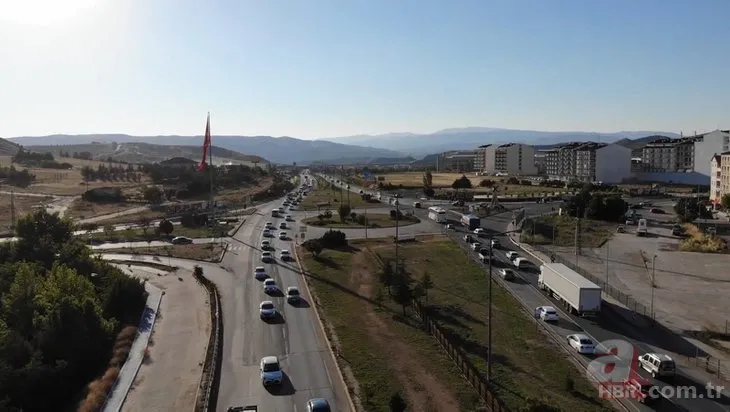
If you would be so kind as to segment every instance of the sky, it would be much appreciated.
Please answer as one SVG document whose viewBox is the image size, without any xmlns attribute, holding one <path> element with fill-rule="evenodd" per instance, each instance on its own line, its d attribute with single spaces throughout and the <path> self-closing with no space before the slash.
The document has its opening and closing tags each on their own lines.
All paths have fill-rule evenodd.
<svg viewBox="0 0 730 412">
<path fill-rule="evenodd" d="M 208 111 L 213 135 L 284 135 L 308 139 L 394 132 L 430 133 L 445 128 L 475 126 L 554 131 L 596 131 L 645 130 L 689 133 L 730 127 L 730 0 L 455 0 L 0 0 L 0 137 L 57 134 L 123 133 L 137 135 L 202 135 Z"/>
</svg>

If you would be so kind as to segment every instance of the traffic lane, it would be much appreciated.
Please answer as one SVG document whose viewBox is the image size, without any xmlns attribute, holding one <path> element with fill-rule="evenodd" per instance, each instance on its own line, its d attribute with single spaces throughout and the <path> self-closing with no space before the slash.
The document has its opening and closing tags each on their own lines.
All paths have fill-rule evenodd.
<svg viewBox="0 0 730 412">
<path fill-rule="evenodd" d="M 540 322 L 553 336 L 556 341 L 563 349 L 568 351 L 582 367 L 585 368 L 594 357 L 577 354 L 567 343 L 567 335 L 584 332 L 582 328 L 556 304 L 552 302 L 543 294 L 532 286 L 528 279 L 533 275 L 524 271 L 518 270 L 504 254 L 508 250 L 493 249 L 494 257 L 492 267 L 494 280 L 501 284 L 527 308 L 531 310 L 541 306 L 554 306 L 560 315 L 557 323 Z M 514 270 L 517 276 L 515 280 L 509 282 L 500 280 L 498 273 L 501 268 L 508 268 Z M 634 411 L 645 411 L 652 410 L 636 401 L 625 401 L 622 403 Z M 488 263 L 480 262 L 476 258 L 476 252 L 472 252 L 472 256 L 484 269 L 488 269 Z M 462 246 L 466 243 L 461 241 Z"/>
<path fill-rule="evenodd" d="M 586 318 L 570 314 L 564 313 L 577 326 L 597 342 L 603 342 L 617 339 L 629 342 L 642 353 L 651 352 L 664 352 L 661 348 L 653 347 L 644 342 L 628 330 L 616 319 L 605 313 L 596 319 Z M 506 264 L 510 261 L 504 253 L 511 250 L 517 252 L 519 256 L 527 258 L 534 266 L 529 270 L 518 270 L 522 277 L 528 284 L 527 286 L 545 297 L 556 309 L 560 308 L 559 303 L 545 295 L 537 289 L 540 262 L 529 254 L 505 244 L 500 257 Z M 671 402 L 674 408 L 686 408 L 690 410 L 705 410 L 726 411 L 730 405 L 727 399 L 717 399 L 699 398 L 695 399 L 672 397 Z M 685 370 L 681 365 L 677 365 L 678 379 L 671 383 L 653 379 L 642 370 L 638 371 L 643 377 L 652 381 L 664 393 L 669 393 L 677 385 L 697 387 L 698 393 L 704 393 L 704 385 L 699 385 Z"/>
</svg>

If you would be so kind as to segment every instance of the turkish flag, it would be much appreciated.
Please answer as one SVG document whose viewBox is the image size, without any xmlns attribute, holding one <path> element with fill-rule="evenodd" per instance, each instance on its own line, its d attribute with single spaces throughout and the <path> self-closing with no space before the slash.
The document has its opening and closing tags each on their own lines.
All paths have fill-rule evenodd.
<svg viewBox="0 0 730 412">
<path fill-rule="evenodd" d="M 211 144 L 210 121 L 210 115 L 208 114 L 206 125 L 205 136 L 202 151 L 202 159 L 200 163 L 197 168 L 198 171 L 202 171 L 206 168 L 208 156 L 211 149 Z"/>
</svg>

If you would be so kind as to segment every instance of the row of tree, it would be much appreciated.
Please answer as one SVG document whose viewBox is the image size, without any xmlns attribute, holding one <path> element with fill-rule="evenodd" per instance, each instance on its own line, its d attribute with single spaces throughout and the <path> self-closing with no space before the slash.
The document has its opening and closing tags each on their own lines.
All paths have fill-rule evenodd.
<svg viewBox="0 0 730 412">
<path fill-rule="evenodd" d="M 628 205 L 618 194 L 612 195 L 592 191 L 593 187 L 589 184 L 584 186 L 579 193 L 569 198 L 564 206 L 564 210 L 569 216 L 616 222 L 622 221 L 628 209 Z"/>
<path fill-rule="evenodd" d="M 0 244 L 0 348 L 0 411 L 30 411 L 67 410 L 84 395 L 86 385 L 103 374 L 112 356 L 114 337 L 126 325 L 137 325 L 146 301 L 146 294 L 143 282 L 128 276 L 109 264 L 90 255 L 90 250 L 79 240 L 73 236 L 74 227 L 70 221 L 41 210 L 20 219 L 15 227 L 19 241 Z"/>
<path fill-rule="evenodd" d="M 175 198 L 191 198 L 210 193 L 211 175 L 211 170 L 209 166 L 203 171 L 198 171 L 195 165 L 178 165 L 146 164 L 141 166 L 143 172 L 147 174 L 155 184 L 175 187 Z M 218 167 L 213 168 L 213 181 L 216 189 L 231 189 L 256 184 L 262 176 L 266 176 L 266 172 L 259 168 L 253 168 L 243 165 L 234 165 L 236 166 Z"/>
<path fill-rule="evenodd" d="M 95 168 L 88 166 L 83 166 L 80 171 L 82 177 L 86 182 L 97 181 L 120 181 L 139 182 L 141 177 L 132 164 L 127 164 L 126 166 L 109 164 L 110 165 L 100 164 Z"/>
<path fill-rule="evenodd" d="M 7 184 L 18 187 L 27 187 L 35 181 L 36 177 L 35 175 L 31 173 L 26 169 L 18 171 L 15 167 L 11 165 L 10 167 L 0 167 L 0 178 Z"/>
<path fill-rule="evenodd" d="M 56 162 L 52 154 L 50 153 L 40 153 L 28 151 L 21 148 L 12 158 L 12 162 L 28 167 L 32 167 L 54 169 L 62 169 L 66 170 L 74 168 L 70 163 L 62 163 Z"/>
</svg>

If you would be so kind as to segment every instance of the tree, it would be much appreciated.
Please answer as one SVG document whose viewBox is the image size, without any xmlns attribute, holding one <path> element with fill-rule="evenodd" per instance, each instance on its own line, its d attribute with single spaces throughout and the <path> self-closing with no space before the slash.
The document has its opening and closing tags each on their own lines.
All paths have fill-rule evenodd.
<svg viewBox="0 0 730 412">
<path fill-rule="evenodd" d="M 164 219 L 159 223 L 158 228 L 159 232 L 161 233 L 169 236 L 174 230 L 174 225 L 169 220 L 165 219 Z"/>
<path fill-rule="evenodd" d="M 479 186 L 481 187 L 485 187 L 490 188 L 494 186 L 494 181 L 493 181 L 489 179 L 484 179 L 480 181 Z"/>
<path fill-rule="evenodd" d="M 164 192 L 157 186 L 147 186 L 142 189 L 142 194 L 144 199 L 149 202 L 153 204 L 159 204 L 163 202 L 165 197 L 164 196 Z"/>
<path fill-rule="evenodd" d="M 455 189 L 468 189 L 472 188 L 471 180 L 464 175 L 461 176 L 461 177 L 455 180 L 452 184 L 452 188 Z"/>
<path fill-rule="evenodd" d="M 428 197 L 432 197 L 435 195 L 435 191 L 433 188 L 429 187 L 424 187 L 423 191 L 424 195 Z"/>
<path fill-rule="evenodd" d="M 424 173 L 423 178 L 423 187 L 426 188 L 430 188 L 434 185 L 432 184 L 433 178 L 432 174 L 430 170 L 428 170 Z"/>
<path fill-rule="evenodd" d="M 103 229 L 104 234 L 107 239 L 107 240 L 111 240 L 113 236 L 115 231 L 115 227 L 113 225 L 109 224 L 108 224 L 104 226 Z"/>
<path fill-rule="evenodd" d="M 697 219 L 708 219 L 712 218 L 712 213 L 696 198 L 680 198 L 674 206 L 674 210 L 682 222 L 692 222 Z"/>
<path fill-rule="evenodd" d="M 144 233 L 146 233 L 149 228 L 151 224 L 151 219 L 150 219 L 146 217 L 143 217 L 139 219 L 139 224 L 142 228 Z"/>
<path fill-rule="evenodd" d="M 200 278 L 203 277 L 204 272 L 202 267 L 198 265 L 195 265 L 194 267 L 193 274 L 196 278 Z"/>
<path fill-rule="evenodd" d="M 395 288 L 393 298 L 395 302 L 402 306 L 403 314 L 406 317 L 406 311 L 407 307 L 411 304 L 414 296 L 413 294 L 413 290 L 411 287 L 411 280 L 408 274 L 398 271 L 394 277 Z"/>
<path fill-rule="evenodd" d="M 721 199 L 721 204 L 724 209 L 729 210 L 730 210 L 730 193 L 723 195 Z"/>
<path fill-rule="evenodd" d="M 350 219 L 354 222 L 356 222 L 358 217 L 358 214 L 355 212 L 351 212 L 350 215 Z"/>
<path fill-rule="evenodd" d="M 393 295 L 391 287 L 393 286 L 394 282 L 394 273 L 393 269 L 392 262 L 386 261 L 379 274 L 379 280 L 382 285 L 388 288 L 388 292 L 391 297 Z"/>
<path fill-rule="evenodd" d="M 429 273 L 428 272 L 424 272 L 422 277 L 419 283 L 421 288 L 423 291 L 424 295 L 426 298 L 427 301 L 428 299 L 428 290 L 434 287 L 434 284 Z"/>
<path fill-rule="evenodd" d="M 344 222 L 346 218 L 350 215 L 351 211 L 351 209 L 350 205 L 346 204 L 341 204 L 338 208 L 338 213 L 341 222 Z"/>
<path fill-rule="evenodd" d="M 391 412 L 405 412 L 408 406 L 405 400 L 399 392 L 395 392 L 391 397 L 389 403 L 389 407 Z"/>
<path fill-rule="evenodd" d="M 305 248 L 305 249 L 311 253 L 314 257 L 318 257 L 321 252 L 322 252 L 323 248 L 323 247 L 320 241 L 316 239 L 311 239 L 306 241 L 301 245 Z"/>
</svg>

